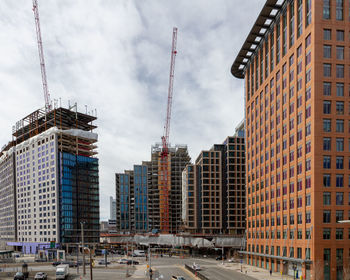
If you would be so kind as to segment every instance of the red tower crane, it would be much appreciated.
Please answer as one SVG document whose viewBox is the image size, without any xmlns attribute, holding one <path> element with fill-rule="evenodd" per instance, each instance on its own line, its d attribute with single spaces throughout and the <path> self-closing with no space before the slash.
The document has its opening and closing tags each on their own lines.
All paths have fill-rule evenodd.
<svg viewBox="0 0 350 280">
<path fill-rule="evenodd" d="M 38 48 L 40 63 L 42 79 L 43 88 L 45 101 L 45 111 L 48 112 L 50 111 L 51 107 L 50 95 L 48 89 L 47 79 L 46 74 L 45 63 L 43 49 L 41 34 L 40 23 L 39 15 L 38 6 L 37 0 L 33 0 L 33 9 L 36 27 L 36 32 L 37 38 Z"/>
<path fill-rule="evenodd" d="M 164 133 L 162 137 L 162 150 L 160 160 L 160 220 L 160 228 L 161 232 L 165 233 L 169 233 L 170 229 L 169 222 L 169 191 L 171 187 L 170 168 L 170 160 L 168 148 L 169 148 L 169 138 L 170 126 L 172 103 L 175 64 L 175 60 L 177 52 L 176 48 L 177 40 L 177 29 L 175 26 L 173 29 L 172 44 L 171 57 L 170 70 L 168 92 L 167 109 L 167 113 L 164 128 Z"/>
</svg>

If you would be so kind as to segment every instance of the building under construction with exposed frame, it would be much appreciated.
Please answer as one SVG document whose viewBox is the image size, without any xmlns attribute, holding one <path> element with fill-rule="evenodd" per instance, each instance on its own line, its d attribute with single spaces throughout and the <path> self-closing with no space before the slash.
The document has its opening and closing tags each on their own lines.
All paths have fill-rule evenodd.
<svg viewBox="0 0 350 280">
<path fill-rule="evenodd" d="M 34 253 L 52 241 L 60 245 L 79 242 L 81 234 L 80 229 L 83 222 L 85 242 L 90 243 L 99 242 L 99 181 L 98 162 L 96 148 L 98 135 L 92 131 L 97 128 L 93 123 L 97 118 L 92 115 L 78 112 L 76 104 L 70 108 L 56 107 L 47 113 L 44 109 L 37 110 L 17 122 L 13 129 L 12 140 L 2 150 L 0 156 L 0 174 L 7 174 L 6 184 L 0 178 L 0 192 L 6 191 L 8 200 L 0 199 L 0 212 L 4 207 L 4 203 L 10 203 L 13 210 L 10 216 L 12 220 L 16 222 L 6 241 L 9 246 L 21 247 L 22 251 L 26 253 Z M 13 171 L 3 168 L 4 163 L 13 157 Z M 0 233 L 7 226 L 0 222 Z"/>
<path fill-rule="evenodd" d="M 151 231 L 156 232 L 164 232 L 161 220 L 165 210 L 169 209 L 168 217 L 169 233 L 178 233 L 181 228 L 182 194 L 182 171 L 190 161 L 187 146 L 183 145 L 178 145 L 168 148 L 169 153 L 167 157 L 170 172 L 168 174 L 168 197 L 164 198 L 162 185 L 162 181 L 160 177 L 161 171 L 161 156 L 162 148 L 161 144 L 156 144 L 152 146 L 151 155 L 151 161 L 145 161 L 140 165 L 135 165 L 133 170 L 127 171 L 116 174 L 117 227 L 117 231 L 124 233 L 143 233 Z M 165 207 L 165 202 L 169 203 L 168 207 Z"/>
</svg>

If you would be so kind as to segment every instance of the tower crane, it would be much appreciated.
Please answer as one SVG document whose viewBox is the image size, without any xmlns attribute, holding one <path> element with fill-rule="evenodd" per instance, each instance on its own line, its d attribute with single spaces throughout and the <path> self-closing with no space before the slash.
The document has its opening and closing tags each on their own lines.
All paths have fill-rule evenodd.
<svg viewBox="0 0 350 280">
<path fill-rule="evenodd" d="M 162 149 L 160 157 L 160 189 L 159 187 L 160 195 L 160 228 L 161 232 L 165 233 L 169 233 L 170 229 L 169 216 L 169 191 L 171 187 L 170 168 L 169 143 L 169 139 L 170 125 L 172 104 L 173 94 L 174 72 L 175 68 L 175 60 L 177 52 L 176 48 L 177 42 L 177 29 L 175 26 L 173 29 L 172 44 L 171 57 L 170 70 L 168 92 L 167 111 L 164 128 L 164 133 L 162 137 Z"/>
<path fill-rule="evenodd" d="M 51 105 L 50 96 L 48 89 L 45 64 L 41 34 L 40 21 L 39 16 L 38 5 L 37 0 L 33 0 L 33 9 L 35 21 L 36 29 L 37 40 L 39 56 L 41 72 L 43 88 L 44 93 L 45 105 L 45 110 L 47 114 L 51 109 Z"/>
</svg>

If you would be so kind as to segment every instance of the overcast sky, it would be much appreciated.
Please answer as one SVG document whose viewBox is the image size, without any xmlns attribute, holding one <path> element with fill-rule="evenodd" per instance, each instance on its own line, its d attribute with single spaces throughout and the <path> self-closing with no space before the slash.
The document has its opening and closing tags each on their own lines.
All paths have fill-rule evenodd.
<svg viewBox="0 0 350 280">
<path fill-rule="evenodd" d="M 170 135 L 170 143 L 175 144 L 187 144 L 193 161 L 202 149 L 208 149 L 215 143 L 220 143 L 229 135 L 233 135 L 235 126 L 244 118 L 243 81 L 236 79 L 230 73 L 231 66 L 265 1 L 261 0 L 240 1 L 236 0 L 85 0 L 38 0 L 49 90 L 52 99 L 62 99 L 62 104 L 66 107 L 69 101 L 78 103 L 79 111 L 97 109 L 99 142 L 101 219 L 109 219 L 109 195 L 115 196 L 115 173 L 128 169 L 144 160 L 150 160 L 151 145 L 161 141 L 166 111 L 172 32 L 173 25 L 178 27 L 178 54 L 176 59 L 173 106 Z M 21 118 L 44 105 L 32 4 L 31 0 L 0 0 L 0 92 L 1 96 L 0 123 L 0 146 L 10 141 L 12 125 Z"/>
</svg>

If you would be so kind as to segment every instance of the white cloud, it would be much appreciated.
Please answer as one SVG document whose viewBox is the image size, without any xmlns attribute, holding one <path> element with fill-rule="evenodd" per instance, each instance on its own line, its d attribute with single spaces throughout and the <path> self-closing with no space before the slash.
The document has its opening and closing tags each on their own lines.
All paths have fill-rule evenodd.
<svg viewBox="0 0 350 280">
<path fill-rule="evenodd" d="M 52 100 L 61 98 L 64 105 L 69 100 L 77 102 L 80 110 L 85 112 L 85 103 L 90 109 L 97 108 L 98 120 L 100 171 L 101 219 L 109 218 L 109 195 L 115 195 L 114 174 L 150 158 L 151 145 L 159 141 L 163 131 L 167 97 L 172 27 L 178 26 L 178 53 L 175 72 L 174 99 L 170 137 L 172 143 L 188 144 L 191 156 L 194 160 L 200 151 L 224 140 L 227 135 L 232 135 L 236 124 L 243 118 L 243 82 L 232 77 L 230 67 L 265 1 L 259 0 L 241 1 L 235 0 L 201 1 L 179 1 L 81 0 L 69 1 L 39 0 L 39 7 L 49 88 Z M 12 125 L 18 120 L 44 104 L 31 0 L 2 0 L 0 4 L 0 91 L 1 97 L 0 130 L 0 143 L 4 144 L 10 140 Z"/>
</svg>

